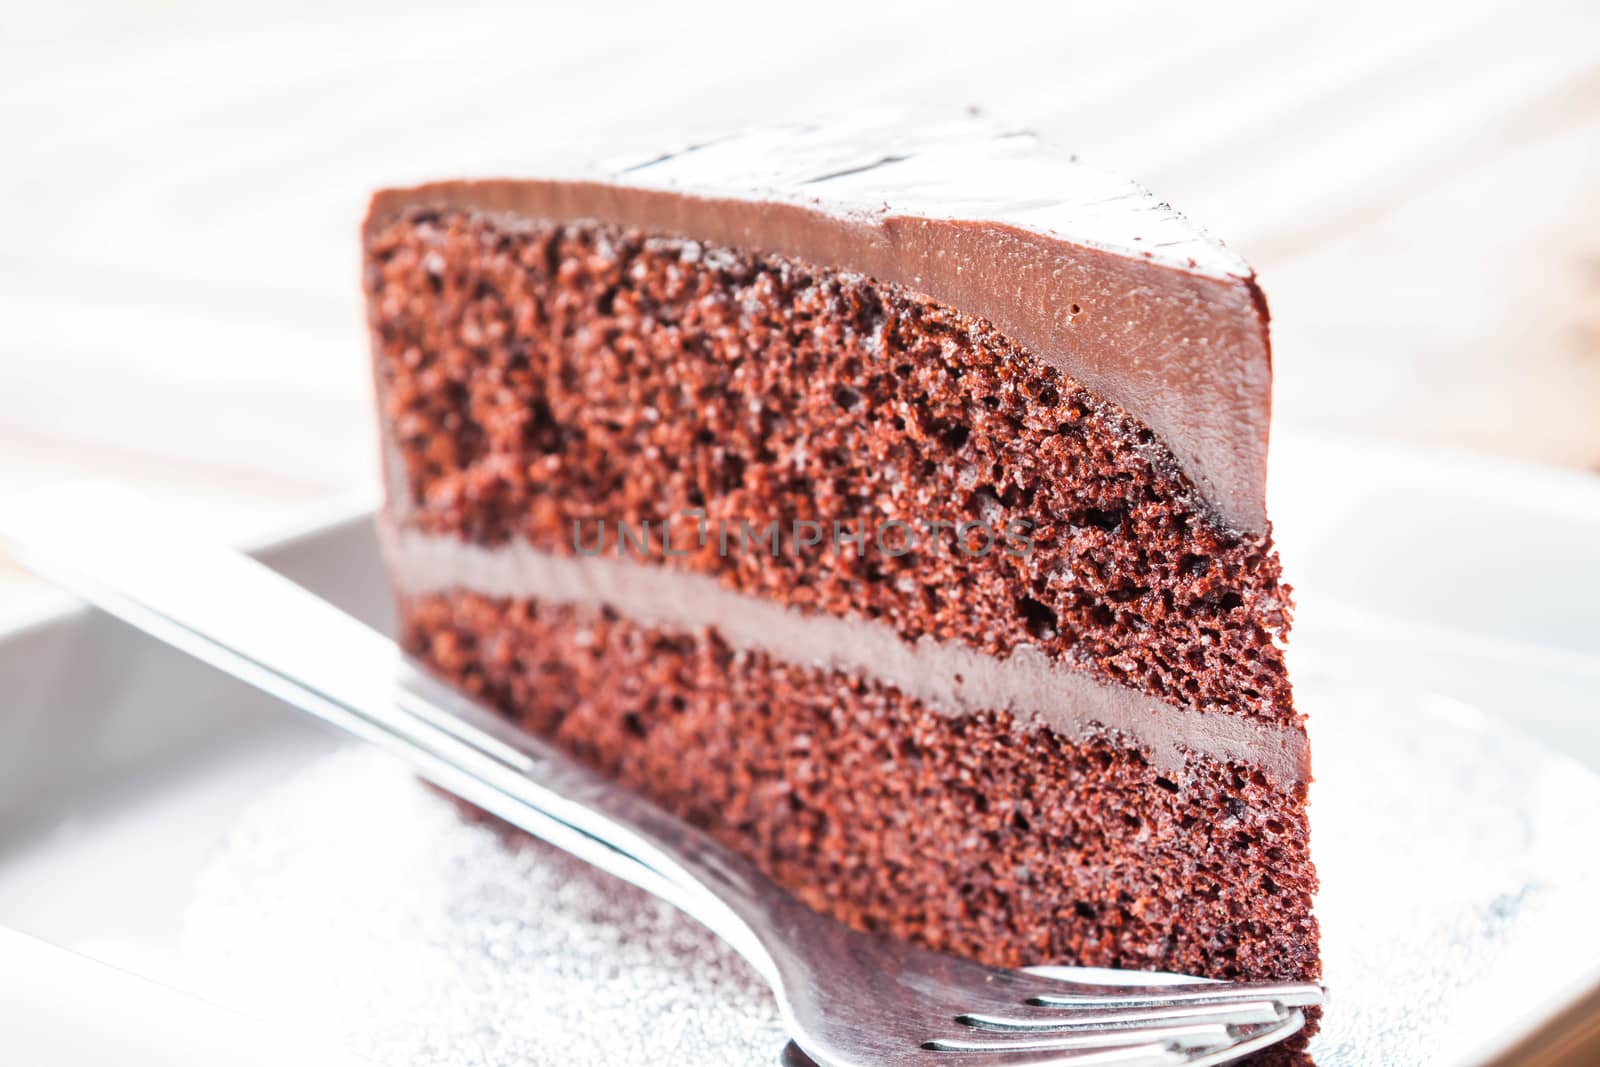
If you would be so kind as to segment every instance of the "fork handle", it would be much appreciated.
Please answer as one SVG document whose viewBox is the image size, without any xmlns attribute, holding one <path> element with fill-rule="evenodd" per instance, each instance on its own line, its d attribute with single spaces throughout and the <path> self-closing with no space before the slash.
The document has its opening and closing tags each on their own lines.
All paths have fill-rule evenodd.
<svg viewBox="0 0 1600 1067">
<path fill-rule="evenodd" d="M 495 713 L 423 672 L 391 640 L 257 561 L 202 539 L 138 495 L 113 486 L 75 483 L 35 492 L 0 523 L 15 559 L 137 628 L 396 755 L 434 785 L 676 906 L 723 938 L 772 982 L 778 970 L 745 917 L 773 907 L 774 889 L 752 864 L 666 812 L 512 726 Z"/>
</svg>

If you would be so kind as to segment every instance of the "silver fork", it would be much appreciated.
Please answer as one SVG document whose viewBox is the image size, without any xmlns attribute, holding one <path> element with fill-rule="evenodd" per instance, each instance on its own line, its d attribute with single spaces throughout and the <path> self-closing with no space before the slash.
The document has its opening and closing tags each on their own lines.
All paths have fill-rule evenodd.
<svg viewBox="0 0 1600 1067">
<path fill-rule="evenodd" d="M 1083 968 L 1050 968 L 1044 973 L 990 967 L 855 931 L 808 909 L 712 838 L 512 727 L 497 715 L 422 672 L 386 638 L 247 556 L 203 542 L 136 496 L 112 487 L 74 484 L 34 494 L 0 521 L 16 559 L 142 630 L 398 755 L 437 786 L 681 908 L 730 944 L 770 983 L 793 1043 L 821 1067 L 1019 1067 L 1033 1063 L 1203 1065 L 1228 1062 L 1282 1040 L 1304 1025 L 1301 1008 L 1323 1002 L 1316 983 L 1226 983 L 1157 975 L 1131 976 L 1132 985 Z"/>
</svg>

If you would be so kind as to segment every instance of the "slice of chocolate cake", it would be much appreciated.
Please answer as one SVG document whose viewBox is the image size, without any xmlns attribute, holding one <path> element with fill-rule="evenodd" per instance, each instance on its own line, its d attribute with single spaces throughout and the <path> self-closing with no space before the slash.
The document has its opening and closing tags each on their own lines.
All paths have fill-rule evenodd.
<svg viewBox="0 0 1600 1067">
<path fill-rule="evenodd" d="M 747 854 L 809 904 L 857 926 L 1003 965 L 1063 962 L 1250 978 L 1314 978 L 1319 972 L 1305 806 L 1309 752 L 1281 654 L 1291 610 L 1263 505 L 1270 376 L 1266 306 L 1248 266 L 1142 189 L 1043 148 L 1034 138 L 956 128 L 922 138 L 796 128 L 721 141 L 580 179 L 453 182 L 379 193 L 365 228 L 366 279 L 388 480 L 384 535 L 406 646 L 434 670 Z"/>
</svg>

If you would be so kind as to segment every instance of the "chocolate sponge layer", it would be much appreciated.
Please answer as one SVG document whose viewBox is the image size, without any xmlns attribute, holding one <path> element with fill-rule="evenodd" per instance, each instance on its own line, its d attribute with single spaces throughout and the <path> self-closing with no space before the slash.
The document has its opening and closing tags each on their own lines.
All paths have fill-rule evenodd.
<svg viewBox="0 0 1600 1067">
<path fill-rule="evenodd" d="M 1032 547 L 1025 555 L 966 556 L 950 536 L 912 552 L 720 553 L 714 544 L 659 563 L 712 574 L 731 587 L 811 611 L 883 619 L 909 640 L 926 633 L 1003 655 L 1026 643 L 1107 683 L 1127 686 L 1177 706 L 1284 721 L 1296 719 L 1280 646 L 1289 626 L 1289 601 L 1269 537 L 1238 534 L 1217 521 L 1150 430 L 987 325 L 904 289 L 862 277 L 590 223 L 560 224 L 418 209 L 370 234 L 367 275 L 378 374 L 391 453 L 391 509 L 408 527 L 488 545 L 519 537 L 546 551 L 574 552 L 574 523 L 653 523 L 700 511 L 714 524 L 850 520 L 1027 526 Z"/>
<path fill-rule="evenodd" d="M 1009 966 L 1054 962 L 1175 971 L 1222 978 L 1313 978 L 1319 973 L 1303 786 L 1277 784 L 1250 766 L 1191 756 L 1181 772 L 1157 773 L 1138 752 L 1108 737 L 1069 741 L 1044 728 L 1021 732 L 998 711 L 951 719 L 873 680 L 777 662 L 762 654 L 732 649 L 710 628 L 692 634 L 642 627 L 607 611 L 455 593 L 402 600 L 404 644 L 435 671 L 743 852 L 809 904 L 860 928 L 910 938 L 937 949 Z"/>
</svg>

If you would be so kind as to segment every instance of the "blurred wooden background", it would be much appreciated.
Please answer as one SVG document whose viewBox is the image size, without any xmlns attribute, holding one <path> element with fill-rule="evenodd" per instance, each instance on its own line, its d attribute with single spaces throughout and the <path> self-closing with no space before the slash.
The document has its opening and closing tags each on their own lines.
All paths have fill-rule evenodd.
<svg viewBox="0 0 1600 1067">
<path fill-rule="evenodd" d="M 1274 311 L 1280 421 L 1600 468 L 1600 8 L 1591 0 L 1461 0 L 1443 5 L 1063 3 L 1025 13 L 1001 5 L 742 4 L 694 7 L 579 3 L 503 9 L 469 3 L 434 12 L 394 4 L 285 2 L 258 6 L 95 2 L 11 5 L 0 44 L 0 504 L 22 487 L 63 475 L 108 474 L 205 510 L 222 534 L 239 538 L 374 482 L 355 235 L 368 192 L 381 184 L 445 175 L 535 172 L 548 163 L 650 148 L 739 125 L 905 105 L 983 109 L 1041 130 L 1100 164 L 1137 177 L 1240 250 L 1258 267 Z M 0 561 L 0 618 L 35 595 L 36 587 Z"/>
</svg>

